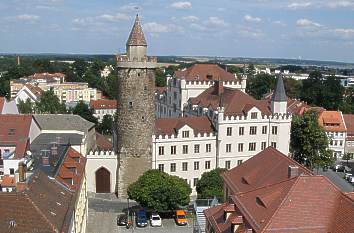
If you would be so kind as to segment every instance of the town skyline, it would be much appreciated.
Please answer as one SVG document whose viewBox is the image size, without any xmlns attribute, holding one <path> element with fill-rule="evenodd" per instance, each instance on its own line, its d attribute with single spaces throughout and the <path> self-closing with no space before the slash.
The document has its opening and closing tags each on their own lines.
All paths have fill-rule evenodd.
<svg viewBox="0 0 354 233">
<path fill-rule="evenodd" d="M 225 0 L 214 3 L 210 1 L 205 2 L 193 1 L 139 1 L 131 3 L 127 1 L 105 1 L 104 3 L 92 0 L 87 2 L 60 0 L 30 0 L 25 2 L 9 0 L 0 3 L 0 9 L 5 12 L 0 18 L 1 31 L 3 35 L 0 41 L 5 47 L 0 48 L 0 53 L 58 53 L 81 54 L 111 54 L 123 52 L 128 33 L 131 27 L 131 22 L 137 12 L 140 15 L 149 46 L 148 54 L 158 55 L 243 57 L 262 58 L 277 58 L 350 62 L 354 61 L 354 55 L 348 51 L 354 51 L 354 29 L 350 22 L 353 18 L 354 1 L 281 1 L 275 0 L 246 2 Z"/>
</svg>

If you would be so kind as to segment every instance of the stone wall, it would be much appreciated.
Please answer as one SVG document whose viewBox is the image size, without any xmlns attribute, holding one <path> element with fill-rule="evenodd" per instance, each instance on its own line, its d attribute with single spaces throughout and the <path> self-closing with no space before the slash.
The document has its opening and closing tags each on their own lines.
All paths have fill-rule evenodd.
<svg viewBox="0 0 354 233">
<path fill-rule="evenodd" d="M 154 70 L 146 68 L 122 68 L 118 63 L 118 99 L 119 103 L 117 111 L 117 146 L 118 156 L 117 185 L 116 190 L 119 197 L 126 198 L 126 191 L 129 185 L 137 180 L 139 176 L 143 174 L 146 170 L 151 169 L 152 139 L 152 135 L 154 134 L 155 122 L 154 94 L 155 88 L 155 83 Z"/>
</svg>

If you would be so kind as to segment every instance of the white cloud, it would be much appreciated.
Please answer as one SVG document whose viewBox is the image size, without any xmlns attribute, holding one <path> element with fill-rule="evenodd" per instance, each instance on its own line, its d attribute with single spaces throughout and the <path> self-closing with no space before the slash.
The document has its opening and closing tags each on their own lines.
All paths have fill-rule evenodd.
<svg viewBox="0 0 354 233">
<path fill-rule="evenodd" d="M 327 5 L 328 7 L 332 8 L 336 8 L 345 7 L 343 8 L 350 7 L 354 7 L 354 1 L 332 1 L 334 2 L 329 2 Z"/>
<path fill-rule="evenodd" d="M 129 20 L 130 18 L 131 17 L 127 15 L 122 13 L 118 13 L 114 15 L 106 14 L 105 14 L 95 17 L 98 19 L 100 19 L 106 21 L 115 22 L 125 20 Z"/>
<path fill-rule="evenodd" d="M 33 23 L 38 22 L 40 20 L 40 16 L 36 15 L 22 14 L 21 15 L 17 15 L 16 18 L 19 21 L 21 21 Z"/>
<path fill-rule="evenodd" d="M 227 24 L 224 20 L 224 19 L 218 17 L 212 16 L 214 17 L 209 17 L 207 21 L 206 20 L 205 24 L 211 26 L 222 27 L 227 26 Z"/>
<path fill-rule="evenodd" d="M 154 22 L 148 22 L 150 23 L 146 23 L 143 25 L 144 31 L 145 31 L 149 33 L 158 33 L 169 32 L 169 28 L 167 26 Z"/>
<path fill-rule="evenodd" d="M 254 17 L 250 15 L 245 15 L 244 18 L 245 21 L 250 22 L 261 22 L 262 20 L 262 19 L 258 17 Z"/>
<path fill-rule="evenodd" d="M 281 21 L 274 21 L 273 23 L 276 25 L 284 27 L 288 26 L 287 25 L 287 24 Z"/>
<path fill-rule="evenodd" d="M 247 28 L 240 28 L 238 31 L 238 35 L 240 35 L 242 37 L 249 39 L 249 38 L 252 39 L 258 39 L 264 37 L 264 33 L 259 29 Z"/>
<path fill-rule="evenodd" d="M 343 39 L 354 39 L 354 29 L 348 29 L 338 28 L 333 30 L 335 34 L 339 36 Z"/>
<path fill-rule="evenodd" d="M 199 21 L 199 18 L 196 16 L 190 15 L 192 16 L 188 16 L 182 17 L 182 20 L 189 22 L 195 22 Z"/>
<path fill-rule="evenodd" d="M 120 10 L 127 12 L 136 12 L 142 10 L 142 7 L 136 4 L 130 3 L 132 4 L 125 5 L 121 7 L 120 6 Z"/>
<path fill-rule="evenodd" d="M 287 7 L 292 10 L 307 9 L 313 6 L 313 3 L 311 2 L 292 2 L 294 3 L 290 3 Z"/>
<path fill-rule="evenodd" d="M 180 2 L 175 2 L 170 5 L 170 7 L 177 9 L 188 9 L 192 8 L 192 3 L 187 1 L 182 1 Z"/>
<path fill-rule="evenodd" d="M 298 21 L 297 19 L 296 25 L 299 27 L 321 27 L 324 26 L 316 22 L 306 19 L 299 19 Z"/>
</svg>

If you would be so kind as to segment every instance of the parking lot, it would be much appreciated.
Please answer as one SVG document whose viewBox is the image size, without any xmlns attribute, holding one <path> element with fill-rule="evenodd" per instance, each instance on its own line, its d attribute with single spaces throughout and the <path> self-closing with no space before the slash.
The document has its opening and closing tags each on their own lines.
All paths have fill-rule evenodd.
<svg viewBox="0 0 354 233">
<path fill-rule="evenodd" d="M 162 226 L 160 227 L 151 227 L 149 224 L 147 227 L 143 228 L 135 227 L 127 230 L 125 226 L 120 226 L 118 232 L 127 233 L 135 232 L 138 233 L 151 233 L 149 232 L 158 233 L 191 233 L 193 232 L 193 228 L 192 223 L 188 223 L 188 225 L 186 226 L 177 226 L 174 221 L 173 219 L 163 219 L 162 222 Z"/>
<path fill-rule="evenodd" d="M 144 228 L 139 228 L 134 226 L 127 230 L 125 226 L 117 226 L 117 217 L 127 205 L 127 204 L 118 200 L 113 197 L 93 197 L 91 193 L 89 196 L 89 205 L 87 229 L 86 233 L 133 233 L 131 232 L 140 233 L 193 233 L 193 220 L 189 220 L 188 225 L 186 226 L 176 226 L 174 219 L 162 219 L 162 227 L 152 227 L 149 225 Z"/>
</svg>

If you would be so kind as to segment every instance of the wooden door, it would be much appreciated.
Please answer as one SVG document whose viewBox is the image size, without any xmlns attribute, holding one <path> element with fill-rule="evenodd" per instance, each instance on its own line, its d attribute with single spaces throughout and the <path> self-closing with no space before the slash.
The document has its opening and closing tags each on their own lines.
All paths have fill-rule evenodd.
<svg viewBox="0 0 354 233">
<path fill-rule="evenodd" d="M 110 193 L 110 172 L 106 169 L 102 167 L 96 171 L 96 193 Z"/>
</svg>

